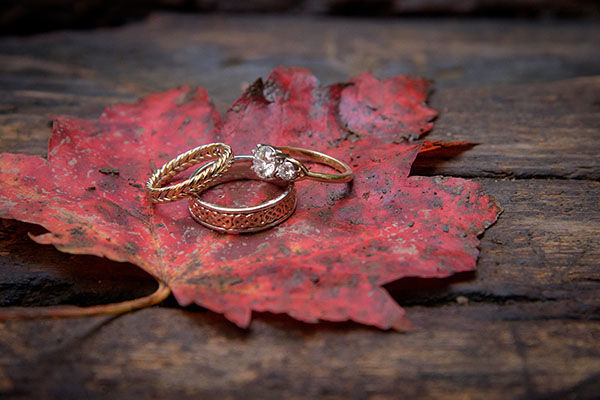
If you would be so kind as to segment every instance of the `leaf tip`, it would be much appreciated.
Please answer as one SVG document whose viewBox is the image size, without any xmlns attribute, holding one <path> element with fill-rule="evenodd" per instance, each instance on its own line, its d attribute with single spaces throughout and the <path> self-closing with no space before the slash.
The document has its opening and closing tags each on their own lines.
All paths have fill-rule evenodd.
<svg viewBox="0 0 600 400">
<path fill-rule="evenodd" d="M 236 325 L 241 328 L 246 329 L 250 326 L 252 313 L 250 309 L 241 307 L 236 307 L 236 308 L 229 310 L 224 313 L 225 318 L 232 322 Z"/>
</svg>

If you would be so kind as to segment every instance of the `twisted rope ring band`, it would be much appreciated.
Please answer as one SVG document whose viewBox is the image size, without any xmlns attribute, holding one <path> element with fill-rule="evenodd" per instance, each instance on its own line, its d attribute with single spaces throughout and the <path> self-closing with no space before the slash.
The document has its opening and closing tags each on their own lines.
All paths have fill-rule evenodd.
<svg viewBox="0 0 600 400">
<path fill-rule="evenodd" d="M 164 203 L 183 199 L 201 191 L 212 181 L 228 170 L 233 161 L 233 154 L 232 149 L 228 145 L 221 143 L 211 143 L 213 144 L 203 145 L 181 154 L 158 169 L 154 173 L 149 179 L 146 185 L 149 192 L 150 199 L 156 203 Z M 173 185 L 163 186 L 171 179 L 184 170 L 206 160 L 214 160 L 185 181 Z"/>
</svg>

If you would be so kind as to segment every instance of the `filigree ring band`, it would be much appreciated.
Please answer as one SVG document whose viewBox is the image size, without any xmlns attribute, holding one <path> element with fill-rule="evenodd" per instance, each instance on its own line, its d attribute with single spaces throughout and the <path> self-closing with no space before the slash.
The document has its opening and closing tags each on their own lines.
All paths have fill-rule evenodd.
<svg viewBox="0 0 600 400">
<path fill-rule="evenodd" d="M 240 207 L 227 207 L 205 202 L 197 196 L 192 196 L 189 200 L 189 210 L 193 218 L 201 224 L 211 229 L 226 233 L 233 234 L 256 232 L 270 228 L 279 224 L 285 220 L 294 212 L 296 204 L 296 192 L 294 183 L 277 179 L 268 181 L 283 188 L 280 194 L 256 206 Z M 206 185 L 195 194 L 198 194 L 214 186 L 228 182 L 242 180 L 266 180 L 257 176 L 252 169 L 254 157 L 247 155 L 235 156 L 231 167 L 223 174 Z M 202 173 L 204 169 L 211 167 L 209 163 L 196 171 L 193 176 Z"/>
<path fill-rule="evenodd" d="M 183 199 L 200 191 L 209 183 L 222 174 L 228 169 L 233 161 L 233 153 L 229 145 L 221 143 L 213 143 L 206 145 L 200 146 L 181 154 L 158 169 L 154 173 L 149 179 L 146 185 L 151 200 L 156 203 L 164 203 Z M 165 186 L 164 185 L 182 171 L 190 167 L 207 160 L 215 160 L 185 181 L 176 184 Z"/>
</svg>

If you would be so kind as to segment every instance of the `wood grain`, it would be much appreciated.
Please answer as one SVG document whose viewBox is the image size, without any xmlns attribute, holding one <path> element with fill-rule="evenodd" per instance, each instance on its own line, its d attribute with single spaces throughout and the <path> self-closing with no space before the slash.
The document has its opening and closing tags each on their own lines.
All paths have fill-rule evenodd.
<svg viewBox="0 0 600 400">
<path fill-rule="evenodd" d="M 600 76 L 596 76 L 532 85 L 512 85 L 499 88 L 464 89 L 442 89 L 432 97 L 432 106 L 440 111 L 441 115 L 430 138 L 432 140 L 463 140 L 479 143 L 475 148 L 443 163 L 423 159 L 413 167 L 413 173 L 423 175 L 450 175 L 472 177 L 483 177 L 547 178 L 600 180 L 600 165 L 597 158 L 600 153 Z"/>
<path fill-rule="evenodd" d="M 467 140 L 480 145 L 449 160 L 422 158 L 413 169 L 413 174 L 439 174 L 472 177 L 497 199 L 506 211 L 483 238 L 477 272 L 440 280 L 404 279 L 387 286 L 393 297 L 405 307 L 417 330 L 406 334 L 384 332 L 350 323 L 307 325 L 283 316 L 259 314 L 248 331 L 240 330 L 217 315 L 196 308 L 182 309 L 171 299 L 156 307 L 116 317 L 0 323 L 0 393 L 7 398 L 215 398 L 404 398 L 495 399 L 518 398 L 595 398 L 600 391 L 600 162 L 597 155 L 600 149 L 600 59 L 589 54 L 598 54 L 597 25 L 590 23 L 539 24 L 504 21 L 367 21 L 265 17 L 196 17 L 159 14 L 141 23 L 87 32 L 62 32 L 31 37 L 0 39 L 0 150 L 45 155 L 50 113 L 95 118 L 107 104 L 134 100 L 139 96 L 181 84 L 206 85 L 221 111 L 238 95 L 242 86 L 281 63 L 311 67 L 324 82 L 334 82 L 369 68 L 381 76 L 404 72 L 437 79 L 430 103 L 441 112 L 430 140 Z M 94 304 L 123 300 L 150 293 L 156 287 L 153 279 L 134 266 L 87 256 L 67 255 L 28 240 L 27 232 L 39 233 L 39 227 L 5 220 L 0 225 L 0 305 Z"/>
<path fill-rule="evenodd" d="M 278 13 L 292 15 L 351 15 L 359 17 L 374 16 L 408 16 L 421 15 L 438 16 L 469 15 L 495 17 L 524 17 L 551 18 L 555 17 L 596 18 L 600 17 L 600 5 L 593 0 L 423 0 L 416 1 L 372 0 L 247 0 L 243 1 L 221 0 L 199 0 L 195 1 L 183 0 L 124 0 L 109 3 L 99 0 L 79 0 L 76 7 L 63 0 L 29 0 L 25 2 L 17 0 L 4 0 L 0 6 L 0 33 L 28 34 L 56 29 L 67 29 L 71 28 L 88 29 L 97 27 L 117 25 L 146 16 L 153 10 L 163 10 L 167 9 L 182 12 L 229 13 Z"/>
</svg>

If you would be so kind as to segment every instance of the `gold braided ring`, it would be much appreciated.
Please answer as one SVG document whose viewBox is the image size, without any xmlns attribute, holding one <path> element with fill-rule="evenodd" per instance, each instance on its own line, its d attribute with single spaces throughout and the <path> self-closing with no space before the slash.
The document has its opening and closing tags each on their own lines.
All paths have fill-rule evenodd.
<svg viewBox="0 0 600 400">
<path fill-rule="evenodd" d="M 212 181 L 225 172 L 230 166 L 233 161 L 233 153 L 229 145 L 221 143 L 211 143 L 213 144 L 203 145 L 181 154 L 158 169 L 154 173 L 149 179 L 146 185 L 149 192 L 150 199 L 156 203 L 164 203 L 183 199 L 201 191 Z M 200 163 L 206 160 L 215 160 L 183 182 L 168 186 L 162 186 L 185 169 Z"/>
</svg>

